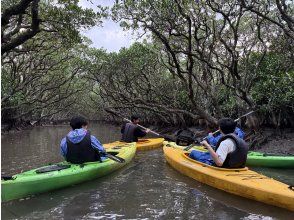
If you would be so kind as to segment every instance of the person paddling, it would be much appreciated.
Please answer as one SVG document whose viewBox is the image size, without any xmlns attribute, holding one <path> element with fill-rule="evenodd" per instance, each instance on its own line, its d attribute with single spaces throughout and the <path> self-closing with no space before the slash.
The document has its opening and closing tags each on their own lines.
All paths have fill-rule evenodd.
<svg viewBox="0 0 294 220">
<path fill-rule="evenodd" d="M 215 147 L 217 143 L 223 135 L 221 134 L 216 135 L 218 136 L 213 136 L 212 132 L 211 134 L 210 132 L 206 138 L 205 138 L 209 144 L 215 148 Z M 244 139 L 245 135 L 244 131 L 241 128 L 237 127 L 236 127 L 234 132 L 239 138 Z"/>
<path fill-rule="evenodd" d="M 234 132 L 236 128 L 237 122 L 230 118 L 224 118 L 220 119 L 218 123 L 220 132 L 221 132 L 222 136 L 218 141 L 216 145 L 216 150 L 213 150 L 212 146 L 205 140 L 200 143 L 209 151 L 210 155 L 213 160 L 214 164 L 219 167 L 232 168 L 239 168 L 244 167 L 247 159 L 247 155 L 249 147 L 247 143 L 242 139 L 235 134 Z"/>
<path fill-rule="evenodd" d="M 143 130 L 138 126 L 139 120 L 139 116 L 135 115 L 132 115 L 131 118 L 131 122 L 129 122 L 123 125 L 121 129 L 122 137 L 122 141 L 130 143 L 131 142 L 136 142 L 138 141 L 138 137 L 143 137 L 148 133 L 150 132 L 150 129 Z"/>
<path fill-rule="evenodd" d="M 79 164 L 87 162 L 100 161 L 106 158 L 99 156 L 105 154 L 105 150 L 103 146 L 98 139 L 94 136 L 89 133 L 91 132 L 87 130 L 88 124 L 87 120 L 81 116 L 75 116 L 70 120 L 70 125 L 72 129 L 61 141 L 60 148 L 61 146 L 61 154 L 65 159 L 67 161 L 72 163 Z"/>
</svg>

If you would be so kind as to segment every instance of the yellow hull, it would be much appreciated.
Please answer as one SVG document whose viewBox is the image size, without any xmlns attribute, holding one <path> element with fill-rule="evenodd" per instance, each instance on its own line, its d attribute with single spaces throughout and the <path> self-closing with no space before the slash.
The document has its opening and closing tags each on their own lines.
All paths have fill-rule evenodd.
<svg viewBox="0 0 294 220">
<path fill-rule="evenodd" d="M 165 146 L 171 147 L 183 150 L 187 147 L 189 146 L 182 146 L 178 145 L 174 142 L 172 142 L 164 141 L 163 144 Z M 196 146 L 196 145 L 194 146 L 185 152 L 189 152 L 189 153 L 193 150 L 195 150 L 203 152 L 208 152 L 208 150 L 204 148 L 205 147 L 198 145 L 200 146 Z"/>
<path fill-rule="evenodd" d="M 227 192 L 251 199 L 294 211 L 294 190 L 290 189 L 288 185 L 252 171 L 247 168 L 235 169 L 227 169 L 214 167 L 194 160 L 188 157 L 183 150 L 172 147 L 168 147 L 168 142 L 165 142 L 163 149 L 166 160 L 171 166 L 183 174 L 188 176 L 198 181 Z"/>
<path fill-rule="evenodd" d="M 151 138 L 147 139 L 139 139 L 137 143 L 137 150 L 149 150 L 162 147 L 163 145 L 164 138 Z"/>
<path fill-rule="evenodd" d="M 137 150 L 149 150 L 157 148 L 164 146 L 163 145 L 164 138 L 149 138 L 147 139 L 139 139 L 139 140 L 136 145 L 137 146 Z M 102 145 L 106 147 L 106 148 L 108 147 L 117 146 L 121 146 L 119 145 L 125 144 L 125 142 L 117 141 L 115 142 L 111 142 L 113 143 Z"/>
</svg>

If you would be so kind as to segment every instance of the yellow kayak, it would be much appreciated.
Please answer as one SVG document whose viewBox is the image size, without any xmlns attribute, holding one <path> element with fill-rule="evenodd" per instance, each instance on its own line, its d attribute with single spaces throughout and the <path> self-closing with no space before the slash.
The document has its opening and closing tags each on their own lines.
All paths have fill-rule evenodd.
<svg viewBox="0 0 294 220">
<path fill-rule="evenodd" d="M 261 167 L 280 168 L 294 168 L 294 156 L 280 155 L 270 154 L 252 151 L 248 151 L 246 165 L 250 167 Z M 191 153 L 192 150 L 196 150 L 202 152 L 207 152 L 209 151 L 202 146 L 194 146 L 189 149 L 185 151 Z M 187 146 L 180 146 L 178 145 L 174 142 L 169 142 L 169 145 L 173 146 L 175 148 L 186 150 Z"/>
<path fill-rule="evenodd" d="M 198 181 L 227 192 L 244 197 L 276 206 L 294 211 L 294 188 L 288 185 L 252 171 L 247 168 L 233 169 L 229 169 L 214 167 L 194 160 L 188 157 L 188 153 L 169 144 L 169 142 L 164 142 L 164 146 L 163 149 L 166 160 L 171 166 L 183 174 L 188 176 Z"/>
<path fill-rule="evenodd" d="M 146 139 L 139 139 L 136 145 L 137 146 L 137 150 L 149 150 L 157 148 L 164 146 L 163 145 L 164 138 L 150 138 Z M 125 144 L 125 142 L 117 141 L 115 142 L 110 143 L 112 144 L 108 144 L 102 145 L 106 147 L 113 146 L 119 146 Z"/>
</svg>

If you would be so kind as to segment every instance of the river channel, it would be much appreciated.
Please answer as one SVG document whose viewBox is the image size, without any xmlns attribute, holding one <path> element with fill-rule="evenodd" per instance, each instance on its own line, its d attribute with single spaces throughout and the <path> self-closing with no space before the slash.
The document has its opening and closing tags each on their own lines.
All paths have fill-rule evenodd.
<svg viewBox="0 0 294 220">
<path fill-rule="evenodd" d="M 70 187 L 18 200 L 1 203 L 1 219 L 134 219 L 223 219 L 227 220 L 234 219 L 294 219 L 294 213 L 283 209 L 235 196 L 207 186 L 179 173 L 168 165 L 165 160 L 162 149 L 157 149 L 149 151 L 138 152 L 131 163 L 123 168 L 107 176 L 95 180 Z M 37 127 L 31 130 L 26 130 L 14 133 L 2 135 L 1 142 L 1 175 L 11 175 L 50 163 L 62 161 L 59 145 L 61 139 L 69 130 L 69 126 L 50 126 L 46 127 Z M 120 139 L 120 127 L 98 123 L 89 125 L 91 132 L 103 143 L 111 142 Z M 286 183 L 294 185 L 294 170 L 264 169 L 258 167 L 257 171 Z"/>
</svg>

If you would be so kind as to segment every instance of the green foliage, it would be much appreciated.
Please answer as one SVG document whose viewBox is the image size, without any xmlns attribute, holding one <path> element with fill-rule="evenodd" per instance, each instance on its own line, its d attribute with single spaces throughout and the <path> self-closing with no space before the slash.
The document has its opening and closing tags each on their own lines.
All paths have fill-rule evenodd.
<svg viewBox="0 0 294 220">
<path fill-rule="evenodd" d="M 221 111 L 223 115 L 230 116 L 235 116 L 238 111 L 237 111 L 239 103 L 238 104 L 237 100 L 232 91 L 223 85 L 222 85 L 217 89 L 218 93 L 216 94 L 219 105 L 221 107 Z"/>
<path fill-rule="evenodd" d="M 270 111 L 275 111 L 279 109 L 287 109 L 291 108 L 293 112 L 294 107 L 293 102 L 294 104 L 294 69 L 291 65 L 290 60 L 287 59 L 284 54 L 271 53 L 266 57 L 258 71 L 258 80 L 254 85 L 252 93 L 253 97 L 259 105 L 266 109 Z"/>
<path fill-rule="evenodd" d="M 78 0 L 40 1 L 38 8 L 41 21 L 40 27 L 41 31 L 31 39 L 10 51 L 2 57 L 2 107 L 4 116 L 16 119 L 59 119 L 69 117 L 73 114 L 82 114 L 94 119 L 104 115 L 103 108 L 111 108 L 122 111 L 125 115 L 138 112 L 152 120 L 175 124 L 204 118 L 211 123 L 220 116 L 234 116 L 248 108 L 262 108 L 265 114 L 282 113 L 281 120 L 289 121 L 293 114 L 294 89 L 293 40 L 289 36 L 290 30 L 285 23 L 278 26 L 269 19 L 259 17 L 253 12 L 232 0 L 226 2 L 216 1 L 212 2 L 200 1 L 174 1 L 170 0 L 160 1 L 117 1 L 112 10 L 112 17 L 118 21 L 123 28 L 136 30 L 141 29 L 151 32 L 151 38 L 143 43 L 135 43 L 128 48 L 123 48 L 117 53 L 108 53 L 102 49 L 90 48 L 90 40 L 81 35 L 81 31 L 101 23 L 101 19 L 107 16 L 106 9 L 100 6 L 97 13 L 90 9 L 81 8 Z M 267 8 L 257 4 L 264 15 L 272 17 L 278 12 L 275 7 Z M 18 16 L 14 16 L 6 30 L 12 31 L 17 25 Z M 19 2 L 5 0 L 2 5 L 4 9 Z M 22 23 L 26 24 L 30 19 L 30 12 L 27 8 Z M 4 31 L 6 36 L 9 41 L 9 35 Z"/>
<path fill-rule="evenodd" d="M 45 31 L 47 29 L 52 30 L 57 33 L 69 44 L 74 43 L 81 43 L 83 38 L 79 32 L 84 29 L 88 29 L 100 23 L 102 18 L 106 16 L 105 9 L 101 7 L 99 12 L 95 13 L 93 9 L 87 8 L 83 8 L 78 4 L 78 0 L 73 1 L 69 0 L 59 0 L 57 4 L 56 1 L 51 0 L 49 1 L 42 1 L 40 9 L 41 11 L 41 19 L 45 22 L 43 23 Z"/>
<path fill-rule="evenodd" d="M 83 77 L 85 74 L 84 69 L 89 63 L 85 62 L 89 48 L 87 44 L 89 41 L 81 35 L 81 31 L 95 25 L 99 24 L 101 18 L 106 16 L 104 8 L 99 7 L 99 12 L 95 13 L 92 9 L 86 9 L 79 6 L 78 1 L 61 0 L 57 1 L 40 1 L 38 7 L 39 15 L 41 20 L 40 29 L 40 33 L 28 40 L 15 50 L 10 51 L 2 56 L 2 79 L 1 83 L 2 95 L 2 114 L 4 121 L 39 120 L 45 118 L 64 118 L 86 107 L 79 100 L 85 100 L 93 83 Z M 30 8 L 27 8 L 25 14 L 21 16 L 24 18 L 23 22 L 30 20 Z M 4 1 L 3 4 L 6 9 L 20 1 Z M 9 26 L 17 26 L 16 19 L 13 17 L 10 21 Z M 14 114 L 7 114 L 12 111 Z"/>
</svg>

